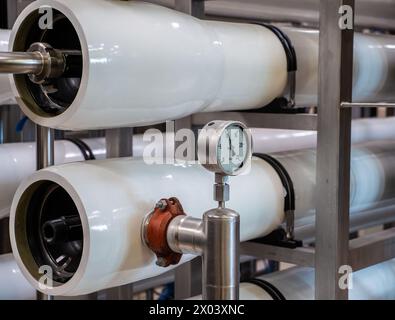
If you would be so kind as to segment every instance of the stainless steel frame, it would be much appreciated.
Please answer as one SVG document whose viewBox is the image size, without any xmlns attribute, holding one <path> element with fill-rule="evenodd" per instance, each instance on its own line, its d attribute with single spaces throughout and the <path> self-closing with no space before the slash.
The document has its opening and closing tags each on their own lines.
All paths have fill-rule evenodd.
<svg viewBox="0 0 395 320">
<path fill-rule="evenodd" d="M 133 128 L 116 128 L 112 129 L 106 129 L 106 142 L 107 158 L 129 157 L 133 156 Z"/>
<path fill-rule="evenodd" d="M 317 299 L 348 299 L 348 291 L 339 289 L 338 281 L 341 275 L 339 271 L 340 266 L 348 264 L 349 212 L 350 164 L 351 130 L 351 109 L 340 109 L 341 101 L 351 101 L 352 95 L 353 49 L 353 30 L 340 30 L 339 25 L 339 8 L 343 5 L 348 5 L 354 8 L 354 0 L 321 0 L 320 9 L 319 89 L 317 152 L 316 242 L 315 269 L 315 294 Z"/>
</svg>

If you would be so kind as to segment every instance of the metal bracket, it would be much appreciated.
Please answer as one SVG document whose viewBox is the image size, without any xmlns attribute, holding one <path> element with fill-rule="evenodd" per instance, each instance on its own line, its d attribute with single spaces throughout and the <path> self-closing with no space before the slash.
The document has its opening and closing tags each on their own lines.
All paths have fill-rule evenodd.
<svg viewBox="0 0 395 320">
<path fill-rule="evenodd" d="M 289 109 L 295 108 L 296 85 L 296 70 L 293 71 L 289 71 L 288 73 L 289 77 L 288 76 L 289 90 L 289 94 L 287 98 L 287 104 L 286 108 Z"/>
<path fill-rule="evenodd" d="M 286 232 L 286 236 L 287 240 L 292 241 L 294 240 L 294 229 L 295 215 L 294 210 L 287 210 L 286 212 L 285 210 L 285 214 Z"/>
<path fill-rule="evenodd" d="M 252 242 L 269 245 L 277 247 L 287 248 L 294 249 L 303 246 L 303 242 L 300 240 L 296 240 L 292 238 L 288 238 L 287 235 L 286 231 L 282 228 L 278 228 L 266 236 L 264 237 L 252 240 Z"/>
</svg>

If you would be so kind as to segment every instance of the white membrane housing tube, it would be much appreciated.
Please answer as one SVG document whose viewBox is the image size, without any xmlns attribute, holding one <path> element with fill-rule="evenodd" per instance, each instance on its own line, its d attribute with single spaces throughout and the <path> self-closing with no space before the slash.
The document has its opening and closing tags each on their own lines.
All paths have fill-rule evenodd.
<svg viewBox="0 0 395 320">
<path fill-rule="evenodd" d="M 361 270 L 352 274 L 352 288 L 349 289 L 349 300 L 395 300 L 395 260 L 390 260 Z M 314 300 L 314 268 L 293 267 L 288 269 L 268 274 L 257 278 L 268 282 L 278 289 L 287 300 Z M 274 300 L 263 288 L 251 283 L 244 282 L 240 284 L 240 300 Z M 190 299 L 201 300 L 201 296 L 197 296 Z"/>
<path fill-rule="evenodd" d="M 12 254 L 5 254 L 0 256 L 0 300 L 36 300 L 36 291 L 30 283 L 26 279 L 23 275 L 18 266 Z"/>
<path fill-rule="evenodd" d="M 353 86 L 353 101 L 358 102 L 395 102 L 395 37 L 390 35 L 365 34 L 355 33 L 354 44 L 354 63 Z M 318 78 L 319 36 L 319 31 L 310 29 L 280 26 L 280 29 L 285 32 L 290 39 L 295 49 L 297 57 L 298 69 L 296 73 L 296 94 L 295 101 L 297 106 L 317 106 Z"/>
<path fill-rule="evenodd" d="M 252 128 L 252 130 L 254 152 L 267 153 L 273 153 L 283 151 L 299 150 L 306 148 L 315 148 L 317 140 L 317 135 L 316 131 L 289 130 L 273 129 Z M 364 142 L 391 139 L 395 138 L 395 117 L 388 117 L 386 118 L 373 118 L 357 119 L 352 121 L 352 143 L 355 144 Z"/>
<path fill-rule="evenodd" d="M 18 186 L 23 179 L 27 177 L 35 171 L 35 143 L 14 143 L 0 145 L 0 163 L 2 164 L 0 168 L 0 219 L 9 215 L 10 208 L 13 196 Z M 253 128 L 252 131 L 254 152 L 261 153 L 271 153 L 285 151 L 297 150 L 314 147 L 316 144 L 316 131 L 310 131 L 289 130 L 271 129 L 261 129 Z M 382 119 L 377 118 L 353 120 L 352 128 L 352 139 L 353 143 L 357 143 L 375 140 L 380 140 L 389 139 L 395 137 L 395 117 L 391 117 Z M 55 164 L 59 164 L 85 160 L 77 146 L 71 142 L 67 141 L 55 141 Z M 95 156 L 98 160 L 106 158 L 106 147 L 104 138 L 82 139 L 90 148 Z M 144 135 L 134 135 L 133 140 L 133 157 L 142 157 L 144 154 L 144 148 L 150 144 L 149 137 L 144 140 Z M 305 226 L 310 229 L 312 222 L 310 217 L 308 220 L 300 222 L 300 227 Z M 166 138 L 162 139 L 168 143 Z"/>
<path fill-rule="evenodd" d="M 50 113 L 39 107 L 36 96 L 30 92 L 43 90 L 43 86 L 33 86 L 32 91 L 26 76 L 15 76 L 12 86 L 18 102 L 27 116 L 40 125 L 61 129 L 91 129 L 145 125 L 183 117 L 208 108 L 213 110 L 258 108 L 269 103 L 283 92 L 287 81 L 287 68 L 286 55 L 280 41 L 272 31 L 260 25 L 198 20 L 188 15 L 157 5 L 136 1 L 76 0 L 40 0 L 32 3 L 19 15 L 11 34 L 10 51 L 22 51 L 31 45 L 25 36 L 41 31 L 37 27 L 39 19 L 38 7 L 52 7 L 57 18 L 52 30 L 44 30 L 40 36 L 54 47 L 64 47 L 68 41 L 68 49 L 81 50 L 83 59 L 81 83 L 75 97 L 60 90 L 54 95 L 48 94 L 47 104 L 62 101 L 66 108 Z M 121 28 L 132 32 L 120 32 Z"/>
<path fill-rule="evenodd" d="M 0 105 L 5 104 L 11 104 L 15 103 L 14 96 L 13 92 L 12 91 L 10 82 L 9 77 L 7 74 L 0 74 Z M 6 30 L 0 29 L 0 52 L 6 52 L 8 51 L 9 41 L 11 31 L 10 30 Z"/>
<path fill-rule="evenodd" d="M 146 165 L 143 160 L 119 159 L 75 163 L 51 167 L 37 172 L 22 182 L 15 195 L 10 214 L 10 232 L 13 251 L 19 266 L 31 284 L 37 288 L 38 256 L 33 257 L 27 239 L 34 230 L 26 220 L 27 210 L 32 223 L 37 216 L 70 215 L 80 217 L 83 231 L 83 241 L 81 257 L 74 261 L 73 277 L 55 283 L 55 287 L 44 289 L 45 293 L 53 295 L 79 295 L 152 277 L 168 270 L 155 265 L 155 255 L 142 243 L 140 227 L 144 216 L 151 211 L 158 200 L 165 197 L 178 197 L 189 216 L 201 217 L 203 212 L 217 205 L 212 199 L 213 175 L 198 165 Z M 232 194 L 228 206 L 240 213 L 241 219 L 241 240 L 245 241 L 266 235 L 283 223 L 284 190 L 280 180 L 273 168 L 265 161 L 254 158 L 250 174 L 231 178 Z M 351 190 L 351 211 L 372 209 L 382 204 L 392 203 L 395 196 L 395 141 L 387 141 L 366 144 L 353 148 Z M 311 149 L 297 153 L 275 155 L 286 167 L 294 182 L 297 202 L 296 218 L 314 214 L 315 158 Z M 63 204 L 53 207 L 53 211 L 43 202 Z M 47 188 L 56 190 L 56 194 L 46 192 Z M 191 257 L 185 255 L 183 262 Z"/>
</svg>

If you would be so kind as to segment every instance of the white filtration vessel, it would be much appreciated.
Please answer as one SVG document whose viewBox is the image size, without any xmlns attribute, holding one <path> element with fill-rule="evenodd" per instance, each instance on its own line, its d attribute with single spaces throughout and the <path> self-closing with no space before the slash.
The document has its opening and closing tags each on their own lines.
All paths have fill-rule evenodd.
<svg viewBox="0 0 395 320">
<path fill-rule="evenodd" d="M 81 50 L 83 59 L 81 78 L 55 83 L 55 93 L 42 85 L 34 85 L 23 75 L 13 76 L 13 90 L 22 109 L 35 122 L 43 126 L 73 130 L 146 125 L 184 117 L 202 111 L 241 110 L 259 108 L 286 94 L 288 77 L 286 53 L 278 37 L 264 25 L 201 20 L 158 5 L 135 1 L 75 0 L 39 0 L 27 7 L 18 18 L 11 34 L 10 51 L 24 51 L 32 44 L 26 41 L 46 41 L 57 47 L 73 50 Z M 357 34 L 355 36 L 354 75 L 354 100 L 362 102 L 371 101 L 393 101 L 395 97 L 395 36 Z M 296 75 L 296 102 L 298 106 L 317 106 L 318 60 L 319 34 L 317 30 L 280 26 L 291 40 L 296 51 L 298 67 Z M 40 17 L 36 10 L 41 6 L 49 6 L 55 9 L 56 19 L 53 29 L 40 32 L 36 27 Z"/>
<path fill-rule="evenodd" d="M 354 42 L 353 102 L 391 102 L 395 101 L 395 37 L 390 35 L 365 34 L 355 33 Z M 310 29 L 279 26 L 291 40 L 294 46 L 297 57 L 298 69 L 296 73 L 296 93 L 295 102 L 297 106 L 316 106 L 318 102 L 318 93 L 319 37 L 319 31 Z"/>
<path fill-rule="evenodd" d="M 198 20 L 190 16 L 158 5 L 135 1 L 77 0 L 38 0 L 27 7 L 19 16 L 12 31 L 10 49 L 14 51 L 25 50 L 30 44 L 23 37 L 32 30 L 36 30 L 39 18 L 27 20 L 28 16 L 42 6 L 50 6 L 63 14 L 63 23 L 54 24 L 53 31 L 45 31 L 44 38 L 49 41 L 60 34 L 68 43 L 70 49 L 81 49 L 83 58 L 82 77 L 78 93 L 66 110 L 52 114 L 44 113 L 25 91 L 26 76 L 15 76 L 14 91 L 23 110 L 34 122 L 51 127 L 74 130 L 144 125 L 182 117 L 209 108 L 214 110 L 231 109 L 247 109 L 260 107 L 269 103 L 283 91 L 287 80 L 286 56 L 280 41 L 272 31 L 258 25 Z M 53 46 L 66 44 L 53 41 Z M 60 100 L 58 94 L 51 102 Z M 66 26 L 69 33 L 63 35 Z M 76 33 L 75 37 L 71 38 L 72 33 Z"/>
<path fill-rule="evenodd" d="M 178 197 L 189 216 L 200 217 L 207 210 L 217 206 L 212 199 L 212 187 L 214 176 L 199 165 L 146 165 L 143 160 L 119 159 L 75 163 L 52 167 L 36 172 L 22 183 L 17 191 L 11 208 L 10 223 L 11 240 L 14 254 L 24 274 L 33 285 L 37 287 L 37 263 L 26 240 L 30 228 L 26 221 L 26 211 L 32 217 L 39 216 L 44 208 L 48 216 L 67 215 L 80 216 L 83 232 L 82 252 L 71 278 L 43 291 L 52 295 L 78 295 L 155 276 L 170 269 L 156 266 L 154 254 L 142 243 L 140 229 L 143 218 L 161 198 Z M 284 190 L 280 180 L 273 168 L 263 160 L 254 158 L 250 174 L 231 178 L 231 199 L 227 205 L 241 214 L 241 240 L 244 241 L 266 235 L 283 223 Z M 395 141 L 385 141 L 366 144 L 353 148 L 351 176 L 351 211 L 372 209 L 382 205 L 392 204 L 395 196 Z M 296 195 L 296 217 L 300 218 L 314 214 L 315 157 L 312 149 L 293 153 L 275 155 L 284 165 L 293 179 Z M 47 188 L 57 191 L 56 196 L 46 193 Z M 47 204 L 55 203 L 53 212 Z M 186 255 L 183 262 L 191 257 Z"/>
<path fill-rule="evenodd" d="M 9 75 L 0 73 L 0 105 L 5 104 L 10 104 L 15 103 L 14 96 L 12 92 L 11 86 L 9 78 Z M 10 30 L 6 30 L 0 29 L 0 52 L 6 52 L 8 51 L 9 41 L 11 31 Z"/>
<path fill-rule="evenodd" d="M 30 283 L 26 279 L 23 275 L 18 266 L 12 254 L 5 254 L 0 256 L 0 300 L 36 300 L 36 291 Z"/>
</svg>

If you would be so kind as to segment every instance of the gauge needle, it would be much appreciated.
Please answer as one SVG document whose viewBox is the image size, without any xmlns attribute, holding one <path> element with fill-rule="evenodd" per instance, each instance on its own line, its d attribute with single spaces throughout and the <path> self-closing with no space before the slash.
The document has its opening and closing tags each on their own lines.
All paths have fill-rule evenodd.
<svg viewBox="0 0 395 320">
<path fill-rule="evenodd" d="M 236 154 L 233 147 L 231 138 L 229 134 L 228 135 L 229 139 L 229 143 L 231 154 L 232 157 L 236 155 Z"/>
</svg>

